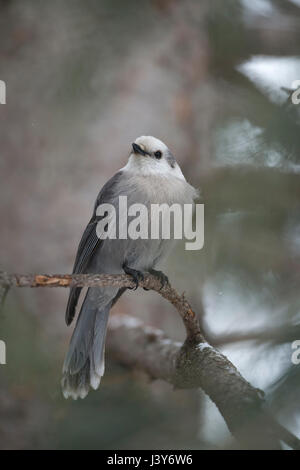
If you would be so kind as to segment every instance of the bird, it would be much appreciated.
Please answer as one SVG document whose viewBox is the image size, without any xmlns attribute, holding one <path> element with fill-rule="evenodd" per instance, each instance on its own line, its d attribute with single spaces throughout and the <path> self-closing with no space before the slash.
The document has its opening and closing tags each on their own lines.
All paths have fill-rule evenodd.
<svg viewBox="0 0 300 470">
<path fill-rule="evenodd" d="M 157 265 L 166 257 L 173 245 L 174 239 L 159 239 L 102 238 L 97 229 L 97 225 L 101 219 L 97 209 L 102 204 L 109 204 L 118 210 L 120 197 L 126 195 L 128 206 L 138 203 L 150 208 L 152 204 L 188 204 L 194 204 L 199 191 L 187 182 L 173 154 L 162 141 L 152 136 L 140 136 L 132 143 L 127 164 L 108 180 L 97 196 L 92 216 L 82 236 L 77 252 L 72 273 L 116 274 L 125 273 L 131 275 L 137 288 L 146 271 L 159 278 L 163 286 L 169 280 L 162 271 L 156 269 Z M 85 398 L 90 390 L 98 388 L 105 369 L 104 360 L 107 325 L 110 310 L 126 289 L 117 287 L 93 287 L 88 289 L 82 304 L 63 365 L 63 373 L 61 382 L 64 398 Z M 70 325 L 75 316 L 82 287 L 71 287 L 65 315 L 66 324 Z"/>
</svg>

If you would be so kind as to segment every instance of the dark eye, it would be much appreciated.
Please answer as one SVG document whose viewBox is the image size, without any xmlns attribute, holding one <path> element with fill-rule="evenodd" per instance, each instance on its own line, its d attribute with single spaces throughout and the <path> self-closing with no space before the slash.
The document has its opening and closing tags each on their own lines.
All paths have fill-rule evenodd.
<svg viewBox="0 0 300 470">
<path fill-rule="evenodd" d="M 162 156 L 162 152 L 158 150 L 158 151 L 155 152 L 154 155 L 157 159 L 160 159 Z"/>
</svg>

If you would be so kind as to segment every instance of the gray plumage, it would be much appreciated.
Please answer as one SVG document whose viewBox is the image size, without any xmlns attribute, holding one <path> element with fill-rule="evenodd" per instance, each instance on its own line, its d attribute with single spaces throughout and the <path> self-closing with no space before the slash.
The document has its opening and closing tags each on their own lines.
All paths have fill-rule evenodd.
<svg viewBox="0 0 300 470">
<path fill-rule="evenodd" d="M 170 240 L 136 239 L 99 239 L 96 230 L 97 224 L 101 218 L 96 214 L 97 209 L 100 204 L 108 203 L 114 206 L 118 215 L 119 201 L 119 196 L 127 196 L 127 206 L 140 202 L 149 208 L 151 204 L 192 203 L 197 194 L 196 190 L 186 182 L 175 159 L 166 146 L 158 139 L 143 136 L 134 141 L 140 149 L 144 149 L 143 156 L 132 153 L 126 166 L 113 176 L 104 186 L 97 197 L 92 217 L 84 232 L 79 245 L 72 273 L 123 273 L 124 264 L 137 271 L 148 271 L 154 268 L 165 255 L 171 245 Z M 66 356 L 63 368 L 62 388 L 65 397 L 83 398 L 87 395 L 90 386 L 95 389 L 99 386 L 101 378 L 104 372 L 104 359 L 105 341 L 108 317 L 111 307 L 125 290 L 112 287 L 98 288 L 89 288 L 84 299 L 71 340 L 69 350 Z M 70 324 L 74 318 L 81 288 L 71 288 L 66 313 L 66 324 Z M 154 155 L 159 150 L 163 154 L 159 162 Z M 119 228 L 117 216 L 117 234 Z"/>
</svg>

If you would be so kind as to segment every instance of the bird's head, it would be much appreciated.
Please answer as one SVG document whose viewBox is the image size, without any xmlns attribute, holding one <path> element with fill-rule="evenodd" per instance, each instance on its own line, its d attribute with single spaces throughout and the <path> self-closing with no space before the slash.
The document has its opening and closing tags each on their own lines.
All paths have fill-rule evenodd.
<svg viewBox="0 0 300 470">
<path fill-rule="evenodd" d="M 136 139 L 132 145 L 131 151 L 128 163 L 125 168 L 134 172 L 144 175 L 156 174 L 163 176 L 173 176 L 182 179 L 184 179 L 182 172 L 173 155 L 166 145 L 160 140 L 151 136 L 141 136 Z"/>
</svg>

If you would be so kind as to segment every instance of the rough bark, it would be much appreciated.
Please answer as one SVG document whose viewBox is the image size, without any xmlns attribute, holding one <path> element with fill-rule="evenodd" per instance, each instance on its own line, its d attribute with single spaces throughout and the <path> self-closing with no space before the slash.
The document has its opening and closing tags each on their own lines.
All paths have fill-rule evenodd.
<svg viewBox="0 0 300 470">
<path fill-rule="evenodd" d="M 232 363 L 221 353 L 205 342 L 194 342 L 187 339 L 184 344 L 172 341 L 160 330 L 145 325 L 136 318 L 126 315 L 111 315 L 107 340 L 107 347 L 117 360 L 125 366 L 142 370 L 152 378 L 165 380 L 170 383 L 176 388 L 201 388 L 212 400 L 218 408 L 231 432 L 236 439 L 240 448 L 255 449 L 280 449 L 279 441 L 283 441 L 293 448 L 300 449 L 300 441 L 272 418 L 266 409 L 264 399 L 263 392 L 255 388 L 244 379 Z"/>
</svg>

